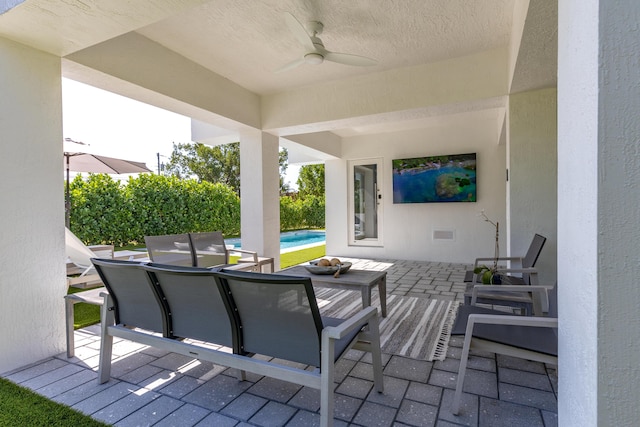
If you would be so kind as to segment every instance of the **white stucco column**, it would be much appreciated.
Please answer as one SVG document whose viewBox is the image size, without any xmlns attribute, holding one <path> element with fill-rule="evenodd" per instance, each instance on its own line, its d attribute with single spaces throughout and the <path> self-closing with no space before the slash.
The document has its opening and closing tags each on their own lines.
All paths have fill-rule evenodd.
<svg viewBox="0 0 640 427">
<path fill-rule="evenodd" d="M 63 297 L 66 293 L 64 242 L 64 192 L 63 187 L 61 75 L 59 58 L 0 37 L 0 141 L 2 153 L 0 159 L 0 268 L 0 373 L 5 372 L 54 355 L 64 351 L 65 330 Z"/>
<path fill-rule="evenodd" d="M 256 130 L 249 130 L 241 132 L 240 139 L 241 190 L 241 226 L 242 248 L 257 251 L 259 255 L 275 258 L 275 268 L 279 270 L 280 260 L 279 238 L 280 228 L 279 189 L 279 137 Z"/>
<path fill-rule="evenodd" d="M 559 4 L 558 95 L 558 272 L 560 308 L 559 426 L 608 426 L 637 425 L 640 412 L 638 389 L 640 382 L 640 286 L 637 281 L 640 274 L 640 178 L 640 39 L 638 35 L 640 3 L 635 0 L 604 1 L 596 0 L 561 0 Z"/>
<path fill-rule="evenodd" d="M 535 232 L 548 238 L 536 264 L 539 271 L 539 283 L 552 285 L 557 277 L 557 110 L 557 89 L 550 88 L 511 95 L 509 105 L 509 149 L 508 162 L 509 178 L 508 187 L 509 209 L 508 215 L 509 227 L 509 254 L 513 256 L 522 256 L 526 253 Z"/>
</svg>

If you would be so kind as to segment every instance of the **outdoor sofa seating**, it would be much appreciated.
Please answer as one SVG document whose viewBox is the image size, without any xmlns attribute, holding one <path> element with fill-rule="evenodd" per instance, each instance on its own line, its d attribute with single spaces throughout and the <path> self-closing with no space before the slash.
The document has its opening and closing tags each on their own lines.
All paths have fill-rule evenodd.
<svg viewBox="0 0 640 427">
<path fill-rule="evenodd" d="M 118 337 L 240 370 L 240 379 L 248 372 L 319 389 L 321 396 L 320 420 L 323 427 L 333 425 L 335 363 L 351 348 L 372 352 L 374 386 L 379 393 L 383 391 L 380 341 L 376 308 L 368 307 L 347 319 L 324 318 L 320 316 L 312 285 L 309 278 L 251 272 L 182 267 L 109 260 L 93 259 L 94 264 L 109 292 L 103 294 L 104 302 L 101 313 L 101 342 L 98 381 L 104 384 L 110 377 L 113 337 Z M 298 362 L 302 366 L 294 367 L 288 362 Z M 268 357 L 253 358 L 254 353 Z M 231 351 L 216 346 L 229 347 Z"/>
<path fill-rule="evenodd" d="M 520 265 L 520 267 L 504 268 L 499 268 L 496 272 L 499 276 L 503 285 L 534 285 L 538 284 L 538 270 L 534 267 L 537 261 L 546 241 L 546 237 L 535 233 L 526 254 L 522 257 L 513 256 L 511 257 L 498 257 L 498 262 L 507 261 Z M 528 316 L 534 314 L 534 309 L 531 295 L 523 292 L 492 292 L 490 289 L 486 288 L 477 292 L 477 303 L 501 305 L 520 308 Z M 465 272 L 465 282 L 481 283 L 480 279 L 481 275 L 475 274 L 473 270 Z M 489 263 L 494 261 L 494 258 L 476 258 L 474 265 L 474 270 L 483 263 Z M 469 304 L 471 297 L 470 288 L 465 294 L 465 303 Z M 541 308 L 546 311 L 548 307 L 545 299 Z M 542 315 L 539 311 L 536 315 Z M 520 274 L 520 276 L 513 275 Z"/>
<path fill-rule="evenodd" d="M 557 284 L 550 290 L 544 286 L 532 285 L 529 290 L 549 297 L 549 311 L 547 317 L 532 317 L 516 315 L 501 311 L 488 309 L 475 305 L 476 301 L 475 294 L 471 305 L 460 306 L 450 335 L 464 335 L 464 340 L 458 374 L 457 384 L 451 409 L 454 415 L 459 413 L 465 376 L 470 350 L 485 351 L 558 366 L 558 347 Z M 506 292 L 511 292 L 519 286 L 506 286 Z M 491 286 L 496 292 L 500 292 L 505 286 Z"/>
<path fill-rule="evenodd" d="M 250 261 L 245 267 L 249 269 L 255 269 L 259 261 L 256 251 L 237 249 L 227 249 L 221 232 L 199 232 L 168 235 L 150 236 L 145 236 L 145 242 L 151 261 L 155 263 L 180 266 L 209 267 L 229 264 L 230 253 L 239 253 L 248 255 L 252 258 L 244 261 Z"/>
</svg>

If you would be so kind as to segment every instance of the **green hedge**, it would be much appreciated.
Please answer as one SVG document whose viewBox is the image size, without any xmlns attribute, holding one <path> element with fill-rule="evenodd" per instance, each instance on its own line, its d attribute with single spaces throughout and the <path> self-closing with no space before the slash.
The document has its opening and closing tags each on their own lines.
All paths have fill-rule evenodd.
<svg viewBox="0 0 640 427">
<path fill-rule="evenodd" d="M 120 183 L 107 174 L 89 174 L 88 178 L 77 177 L 70 183 L 71 205 L 70 221 L 72 231 L 87 244 L 112 244 L 119 246 L 143 243 L 144 235 L 157 235 L 219 230 L 227 237 L 240 235 L 240 200 L 230 187 L 223 184 L 215 184 L 193 180 L 181 180 L 175 177 L 146 174 L 130 179 L 126 184 Z M 281 230 L 313 228 L 324 228 L 325 214 L 324 198 L 310 196 L 301 200 L 286 196 L 280 199 Z"/>
</svg>

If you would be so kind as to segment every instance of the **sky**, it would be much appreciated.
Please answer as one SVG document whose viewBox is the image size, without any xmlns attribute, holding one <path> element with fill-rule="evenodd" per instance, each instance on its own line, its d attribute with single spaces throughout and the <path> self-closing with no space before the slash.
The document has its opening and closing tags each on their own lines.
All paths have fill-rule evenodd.
<svg viewBox="0 0 640 427">
<path fill-rule="evenodd" d="M 191 143 L 190 118 L 75 81 L 62 78 L 63 119 L 63 138 L 88 144 L 89 146 L 64 142 L 65 151 L 76 151 L 102 155 L 145 163 L 154 172 L 158 171 L 158 152 L 162 163 L 166 163 L 172 152 L 174 143 Z M 286 179 L 293 188 L 297 179 L 298 167 L 289 166 Z"/>
</svg>

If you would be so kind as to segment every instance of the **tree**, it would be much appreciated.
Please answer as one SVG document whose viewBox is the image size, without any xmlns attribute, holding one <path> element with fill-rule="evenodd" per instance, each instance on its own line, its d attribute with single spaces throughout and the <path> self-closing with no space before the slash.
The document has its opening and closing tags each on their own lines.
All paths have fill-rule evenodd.
<svg viewBox="0 0 640 427">
<path fill-rule="evenodd" d="M 205 181 L 213 183 L 221 183 L 230 186 L 236 194 L 240 193 L 240 143 L 233 143 L 213 147 L 199 143 L 174 143 L 173 150 L 167 166 L 167 172 L 181 179 L 196 177 L 199 182 Z"/>
<path fill-rule="evenodd" d="M 184 143 L 174 144 L 174 148 L 166 168 L 168 173 L 181 179 L 196 178 L 200 182 L 222 183 L 231 187 L 236 194 L 240 195 L 240 142 L 227 144 L 213 147 L 199 143 Z M 288 185 L 284 183 L 284 178 L 288 165 L 288 154 L 286 148 L 279 151 L 280 193 L 288 192 Z"/>
<path fill-rule="evenodd" d="M 324 164 L 317 164 L 313 165 L 306 165 L 301 167 L 297 181 L 300 198 L 304 198 L 307 196 L 316 196 L 324 199 L 325 191 L 325 175 Z"/>
<path fill-rule="evenodd" d="M 284 181 L 285 176 L 288 166 L 288 152 L 286 148 L 282 148 L 279 152 L 279 175 L 280 175 L 279 179 L 280 195 L 286 195 L 290 190 L 289 184 Z"/>
</svg>

